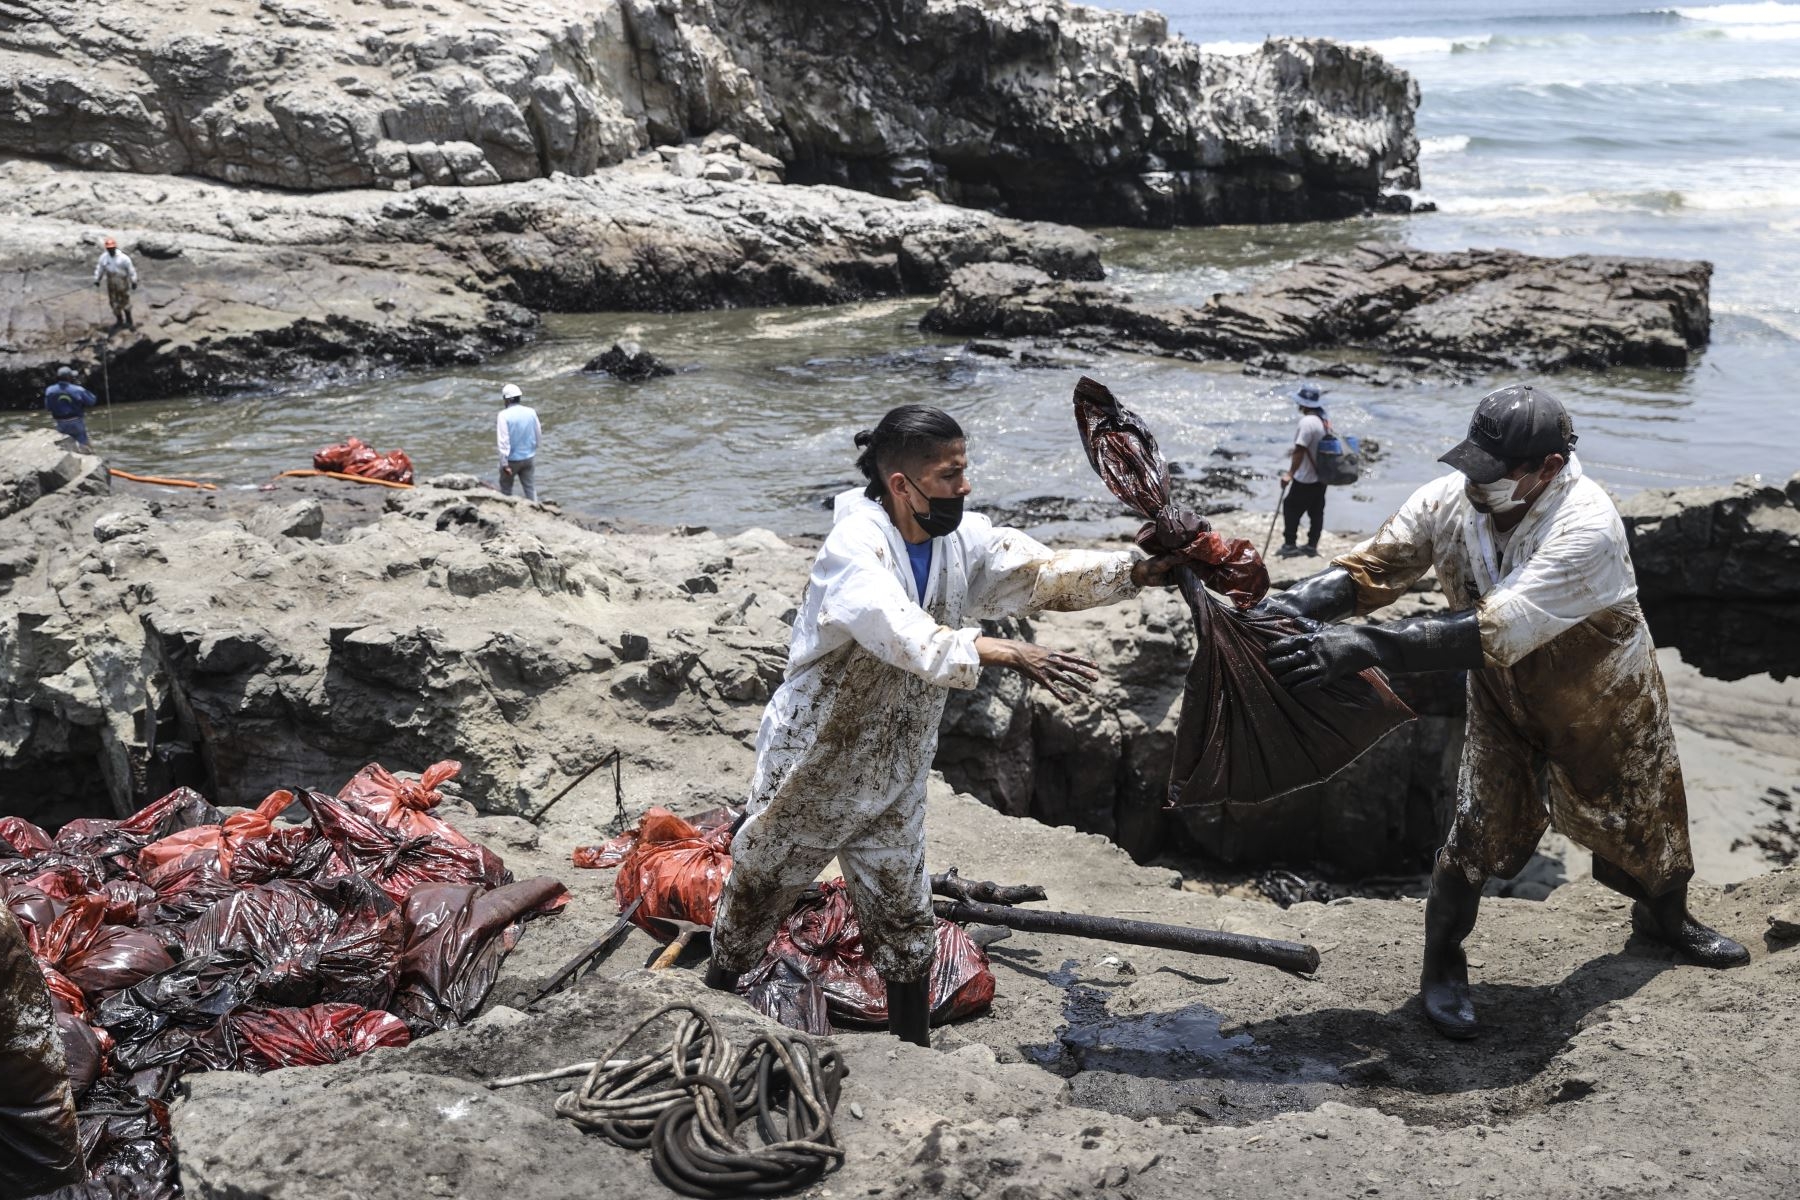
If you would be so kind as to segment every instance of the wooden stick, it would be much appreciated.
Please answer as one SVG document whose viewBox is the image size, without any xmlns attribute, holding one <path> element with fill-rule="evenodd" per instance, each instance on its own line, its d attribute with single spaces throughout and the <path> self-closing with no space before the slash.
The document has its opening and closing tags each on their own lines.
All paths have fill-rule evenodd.
<svg viewBox="0 0 1800 1200">
<path fill-rule="evenodd" d="M 1041 885 L 1030 884 L 1016 885 L 1001 885 L 991 881 L 970 881 L 961 878 L 956 867 L 952 866 L 948 871 L 930 877 L 931 890 L 934 895 L 944 896 L 954 900 L 1006 905 L 1047 900 L 1047 893 Z"/>
<path fill-rule="evenodd" d="M 654 971 L 666 970 L 674 965 L 699 930 L 698 928 L 689 928 L 682 931 L 656 958 L 650 965 L 649 970 Z"/>
<path fill-rule="evenodd" d="M 1083 914 L 1017 908 L 970 901 L 939 900 L 933 905 L 938 916 L 953 921 L 992 924 L 1028 932 L 1061 934 L 1135 945 L 1143 945 L 1264 964 L 1302 973 L 1316 972 L 1320 959 L 1317 949 L 1309 945 L 1225 932 Z"/>
</svg>

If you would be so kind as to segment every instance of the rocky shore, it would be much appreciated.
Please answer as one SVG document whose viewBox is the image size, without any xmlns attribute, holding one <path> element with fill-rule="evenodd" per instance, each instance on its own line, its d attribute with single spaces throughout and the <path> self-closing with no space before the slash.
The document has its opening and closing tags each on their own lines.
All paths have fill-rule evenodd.
<svg viewBox="0 0 1800 1200">
<path fill-rule="evenodd" d="M 1221 1194 L 1380 1195 L 1503 1194 L 1524 1181 L 1546 1195 L 1652 1195 L 1679 1180 L 1696 1195 L 1777 1197 L 1800 1170 L 1786 1126 L 1796 1068 L 1780 1017 L 1795 999 L 1786 942 L 1760 939 L 1770 912 L 1800 899 L 1800 877 L 1727 850 L 1710 804 L 1798 780 L 1793 696 L 1684 687 L 1675 697 L 1692 792 L 1704 870 L 1755 876 L 1727 890 L 1696 889 L 1701 913 L 1754 947 L 1753 965 L 1721 976 L 1681 967 L 1631 933 L 1622 900 L 1584 880 L 1571 857 L 1519 898 L 1490 901 L 1471 947 L 1488 1036 L 1451 1052 L 1412 1011 L 1420 917 L 1416 901 L 1355 900 L 1278 908 L 1130 858 L 1122 847 L 1213 846 L 1246 871 L 1305 852 L 1398 863 L 1433 838 L 1461 723 L 1447 712 L 1408 726 L 1393 755 L 1310 796 L 1198 823 L 1143 806 L 1189 644 L 1171 596 L 1033 622 L 1039 640 L 1096 655 L 1107 677 L 1094 699 L 1062 709 L 997 676 L 950 717 L 940 767 L 991 803 L 932 784 L 931 861 L 979 877 L 1046 883 L 1056 906 L 1309 940 L 1325 954 L 1317 977 L 1024 934 L 992 948 L 1000 995 L 991 1014 L 940 1032 L 934 1059 L 875 1035 L 841 1035 L 852 1069 L 839 1124 L 851 1158 L 829 1189 L 888 1195 L 1187 1196 L 1202 1176 Z M 447 815 L 523 874 L 555 873 L 577 897 L 563 917 L 535 925 L 506 965 L 488 1013 L 469 1027 L 336 1066 L 262 1076 L 194 1075 L 173 1116 L 186 1186 L 205 1197 L 576 1195 L 600 1176 L 650 1183 L 644 1164 L 555 1121 L 548 1087 L 489 1094 L 481 1080 L 599 1054 L 660 1002 L 698 997 L 739 1030 L 756 1018 L 700 990 L 691 972 L 642 973 L 652 945 L 637 932 L 586 985 L 529 1015 L 517 1006 L 612 918 L 611 872 L 570 869 L 569 851 L 656 803 L 691 814 L 739 795 L 759 710 L 782 668 L 786 628 L 811 552 L 767 533 L 625 531 L 528 505 L 456 477 L 403 492 L 324 480 L 284 481 L 280 491 L 204 494 L 107 480 L 103 464 L 40 432 L 0 443 L 0 676 L 8 808 L 47 824 L 192 781 L 229 804 L 381 760 L 400 769 L 460 757 L 464 801 Z M 545 814 L 544 804 L 615 748 L 622 754 L 622 806 L 606 774 L 591 777 Z M 1708 747 L 1745 754 L 1754 724 L 1760 775 Z M 1675 520 L 1703 520 L 1711 502 L 1692 497 Z"/>
<path fill-rule="evenodd" d="M 1550 259 L 1501 250 L 1432 252 L 1367 244 L 1346 255 L 1300 262 L 1241 294 L 1216 294 L 1199 306 L 1137 302 L 1121 288 L 1101 282 L 1053 278 L 1027 264 L 976 264 L 959 269 L 923 321 L 925 328 L 955 334 L 1096 341 L 1140 352 L 1200 360 L 1241 361 L 1284 374 L 1358 377 L 1389 384 L 1446 372 L 1468 376 L 1507 368 L 1539 371 L 1620 366 L 1684 367 L 1709 338 L 1710 263 L 1586 255 Z"/>
<path fill-rule="evenodd" d="M 1016 216 L 1093 223 L 1175 224 L 1334 218 L 1388 204 L 1383 192 L 1417 185 L 1416 84 L 1373 52 L 1322 41 L 1276 39 L 1248 56 L 1211 55 L 1170 34 L 1160 15 L 1115 13 L 1048 0 L 601 0 L 575 11 L 552 0 L 395 0 L 377 9 L 344 0 L 270 0 L 196 7 L 173 0 L 129 0 L 98 7 L 69 0 L 22 0 L 0 28 L 0 150 L 107 171 L 186 175 L 291 190 L 516 182 L 562 174 L 582 176 L 658 146 L 725 132 L 786 167 L 792 183 L 833 183 L 905 198 L 925 190 L 956 204 L 1002 208 Z"/>
</svg>

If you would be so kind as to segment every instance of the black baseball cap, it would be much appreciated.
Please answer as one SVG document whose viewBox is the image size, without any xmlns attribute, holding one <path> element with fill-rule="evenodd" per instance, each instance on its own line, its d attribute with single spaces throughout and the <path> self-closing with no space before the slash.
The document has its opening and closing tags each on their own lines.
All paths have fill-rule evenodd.
<svg viewBox="0 0 1800 1200">
<path fill-rule="evenodd" d="M 1561 403 L 1544 390 L 1530 385 L 1512 385 L 1492 391 L 1479 402 L 1465 439 L 1439 459 L 1478 484 L 1492 483 L 1505 476 L 1511 463 L 1534 460 L 1553 453 L 1569 454 L 1576 442 L 1571 419 Z"/>
</svg>

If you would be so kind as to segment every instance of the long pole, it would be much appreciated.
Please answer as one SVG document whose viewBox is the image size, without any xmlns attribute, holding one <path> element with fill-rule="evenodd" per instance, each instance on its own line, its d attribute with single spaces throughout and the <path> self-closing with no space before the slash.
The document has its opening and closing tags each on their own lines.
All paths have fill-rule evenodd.
<svg viewBox="0 0 1800 1200">
<path fill-rule="evenodd" d="M 1272 516 L 1262 552 L 1262 556 L 1266 559 L 1270 542 L 1271 542 L 1276 523 L 1281 513 L 1283 501 L 1289 484 L 1283 483 L 1279 492 L 1274 512 Z"/>
<path fill-rule="evenodd" d="M 109 363 L 110 355 L 110 335 L 102 342 L 103 364 L 103 390 L 108 421 L 108 437 L 110 442 L 113 436 L 114 429 L 110 399 Z"/>
<path fill-rule="evenodd" d="M 1120 918 L 1020 908 L 969 901 L 939 900 L 933 903 L 936 915 L 947 920 L 1003 926 L 1026 932 L 1047 933 L 1093 938 L 1116 943 L 1151 946 L 1185 952 L 1248 961 L 1308 974 L 1316 971 L 1320 962 L 1319 951 L 1310 945 L 1213 930 L 1128 920 Z"/>
</svg>

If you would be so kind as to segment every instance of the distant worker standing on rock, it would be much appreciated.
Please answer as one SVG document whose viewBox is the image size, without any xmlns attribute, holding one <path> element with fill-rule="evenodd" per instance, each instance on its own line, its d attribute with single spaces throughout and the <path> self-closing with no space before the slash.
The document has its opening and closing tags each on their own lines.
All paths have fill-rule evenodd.
<svg viewBox="0 0 1800 1200">
<path fill-rule="evenodd" d="M 506 384 L 502 390 L 503 407 L 498 417 L 496 431 L 498 452 L 500 461 L 499 483 L 502 494 L 511 496 L 515 479 L 525 500 L 535 503 L 537 498 L 535 487 L 535 461 L 541 430 L 539 418 L 534 409 L 522 403 L 522 392 L 515 384 Z"/>
<path fill-rule="evenodd" d="M 1296 432 L 1288 469 L 1280 473 L 1281 484 L 1289 490 L 1283 504 L 1284 540 L 1278 552 L 1278 557 L 1317 556 L 1322 531 L 1327 488 L 1317 469 L 1317 448 L 1329 431 L 1319 389 L 1307 383 L 1298 388 L 1294 395 L 1301 414 Z M 1297 545 L 1298 528 L 1303 514 L 1308 520 L 1308 542 L 1304 550 Z"/>
<path fill-rule="evenodd" d="M 1128 599 L 1144 586 L 1166 584 L 1172 558 L 1143 559 L 1134 552 L 1051 551 L 1029 537 L 962 510 L 967 494 L 965 433 L 949 415 L 935 408 L 911 405 L 895 409 L 855 439 L 867 485 L 836 497 L 833 528 L 816 558 L 792 636 L 786 678 L 762 714 L 746 818 L 732 844 L 733 867 L 717 909 L 707 984 L 728 990 L 758 961 L 799 894 L 835 855 L 842 868 L 866 948 L 886 985 L 890 1029 L 904 1040 L 929 1045 L 929 984 L 936 934 L 923 848 L 926 784 L 949 689 L 973 689 L 984 666 L 1005 667 L 1043 685 L 1060 701 L 1087 690 L 1099 671 L 1089 660 L 1023 642 L 984 636 L 975 622 L 1050 610 L 1076 610 Z"/>
<path fill-rule="evenodd" d="M 1521 385 L 1493 391 L 1479 403 L 1465 440 L 1440 459 L 1457 470 L 1420 488 L 1374 537 L 1266 603 L 1273 609 L 1330 623 L 1390 605 L 1433 567 L 1451 612 L 1374 626 L 1330 625 L 1271 644 L 1268 665 L 1288 687 L 1311 687 L 1375 665 L 1391 671 L 1467 670 L 1467 726 L 1453 827 L 1436 861 L 1427 908 L 1421 991 L 1425 1015 L 1444 1036 L 1466 1039 L 1478 1032 L 1462 943 L 1473 927 L 1485 880 L 1519 873 L 1549 825 L 1593 851 L 1595 879 L 1632 898 L 1636 930 L 1702 965 L 1725 968 L 1749 962 L 1744 947 L 1695 920 L 1687 906 L 1692 870 L 1683 777 L 1652 639 L 1640 608 L 1624 527 L 1611 500 L 1580 468 L 1571 419 L 1558 401 L 1539 388 Z"/>
<path fill-rule="evenodd" d="M 114 326 L 135 327 L 131 308 L 131 293 L 136 290 L 139 280 L 133 263 L 129 256 L 118 250 L 116 238 L 107 237 L 94 271 L 94 283 L 97 288 L 104 282 L 114 318 Z"/>
<path fill-rule="evenodd" d="M 85 411 L 97 405 L 97 399 L 91 392 L 75 383 L 76 375 L 72 368 L 65 365 L 58 369 L 56 382 L 47 387 L 44 396 L 44 406 L 51 416 L 59 433 L 74 439 L 79 450 L 87 454 L 91 449 L 85 419 Z"/>
</svg>

